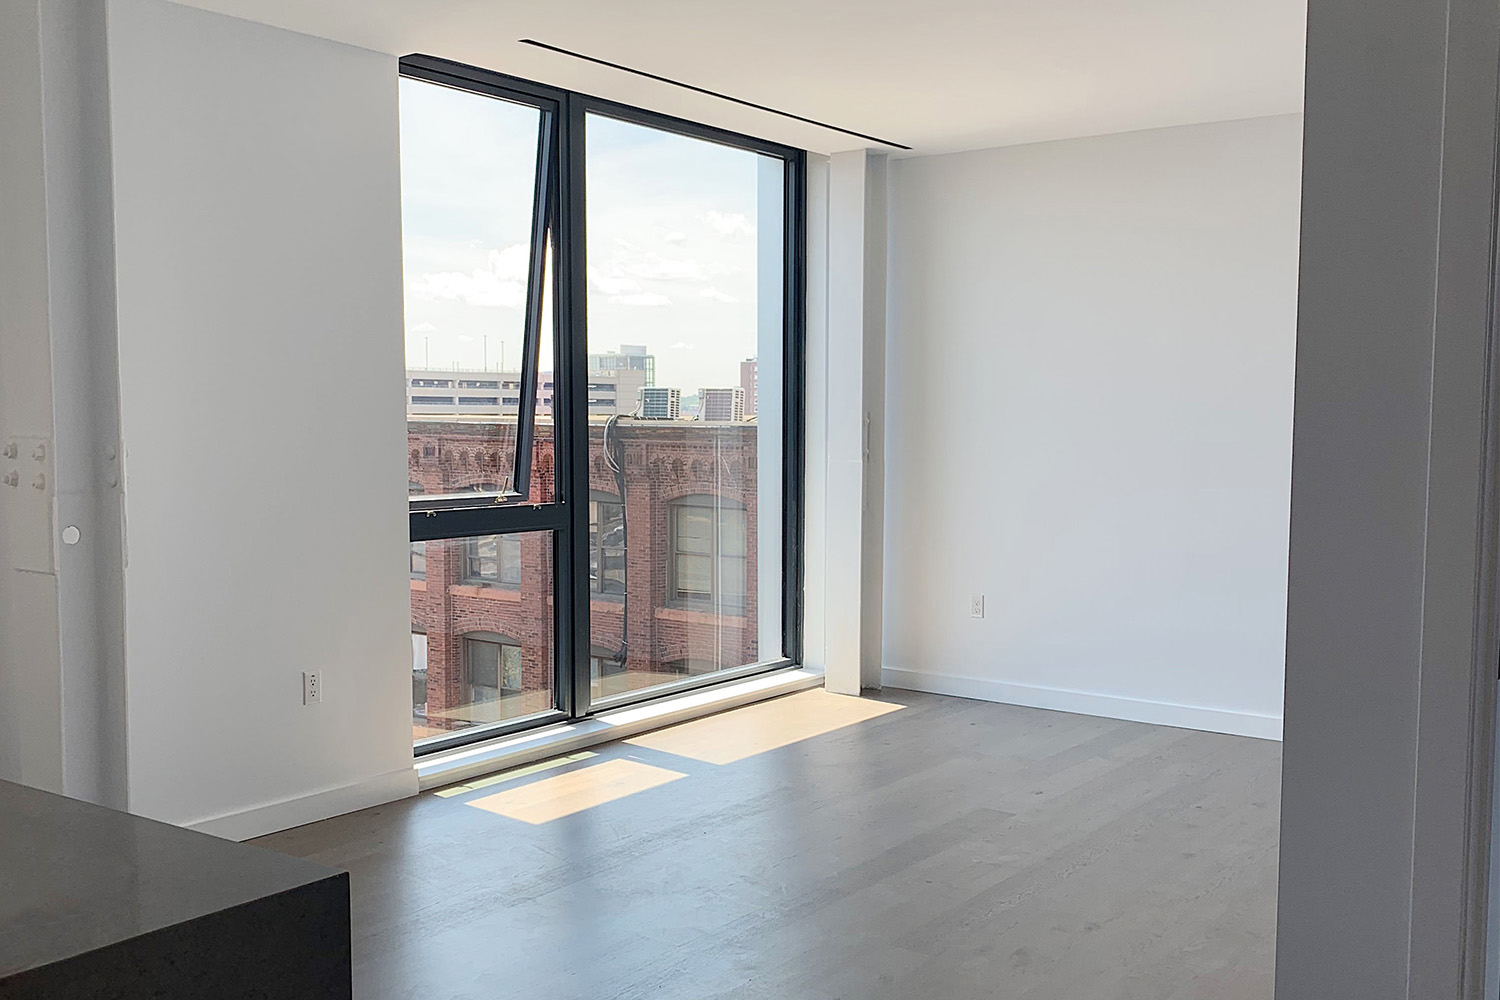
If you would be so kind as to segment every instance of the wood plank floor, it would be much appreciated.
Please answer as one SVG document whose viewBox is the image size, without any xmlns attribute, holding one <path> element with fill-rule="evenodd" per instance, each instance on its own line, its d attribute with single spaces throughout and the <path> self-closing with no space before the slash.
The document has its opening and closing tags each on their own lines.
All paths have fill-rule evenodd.
<svg viewBox="0 0 1500 1000">
<path fill-rule="evenodd" d="M 698 722 L 691 739 L 613 744 L 555 766 L 444 795 L 430 794 L 263 838 L 256 843 L 352 872 L 355 994 L 360 1000 L 529 997 L 588 1000 L 837 1000 L 1271 1000 L 1281 749 L 1276 743 L 898 691 L 874 696 L 901 709 L 851 713 L 845 726 L 782 745 L 774 736 L 747 737 L 738 712 L 716 717 L 733 739 L 770 748 L 723 765 L 684 755 L 714 728 Z M 594 791 L 585 772 L 613 760 L 684 775 L 611 797 L 632 768 L 614 765 Z M 509 790 L 560 780 L 515 799 L 550 804 L 529 823 L 484 806 Z M 783 699 L 789 718 L 807 718 L 807 694 Z"/>
</svg>

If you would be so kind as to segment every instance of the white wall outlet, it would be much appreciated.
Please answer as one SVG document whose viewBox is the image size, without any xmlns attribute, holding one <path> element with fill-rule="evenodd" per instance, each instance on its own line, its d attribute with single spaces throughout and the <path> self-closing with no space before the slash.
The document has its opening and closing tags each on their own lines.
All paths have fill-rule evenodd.
<svg viewBox="0 0 1500 1000">
<path fill-rule="evenodd" d="M 985 615 L 984 595 L 980 594 L 972 594 L 971 599 L 970 612 L 971 618 L 979 619 L 983 619 Z"/>
<path fill-rule="evenodd" d="M 304 705 L 316 704 L 321 702 L 322 687 L 320 674 L 316 672 L 303 672 L 303 697 Z"/>
</svg>

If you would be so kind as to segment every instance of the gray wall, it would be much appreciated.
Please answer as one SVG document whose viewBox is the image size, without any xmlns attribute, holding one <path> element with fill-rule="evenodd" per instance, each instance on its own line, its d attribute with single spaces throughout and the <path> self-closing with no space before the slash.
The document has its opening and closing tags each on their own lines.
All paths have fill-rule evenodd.
<svg viewBox="0 0 1500 1000">
<path fill-rule="evenodd" d="M 36 1 L 0 4 L 0 175 L 0 447 L 20 439 L 51 441 L 51 374 L 48 312 L 40 18 Z M 39 472 L 19 453 L 16 460 L 0 459 L 0 476 L 17 474 L 17 486 L 0 485 L 0 776 L 57 791 L 62 789 L 61 672 L 57 643 L 57 590 L 51 555 L 51 491 L 32 491 L 31 477 Z"/>
<path fill-rule="evenodd" d="M 1476 586 L 1493 578 L 1493 542 L 1479 527 L 1495 520 L 1485 504 L 1488 300 L 1494 207 L 1495 71 L 1500 27 L 1493 4 L 1396 0 L 1312 0 L 1310 6 L 1291 526 L 1277 1000 L 1382 1000 L 1473 996 L 1477 985 L 1464 982 L 1464 955 L 1478 952 L 1485 850 L 1473 839 L 1485 812 L 1495 659 L 1492 599 Z"/>
</svg>

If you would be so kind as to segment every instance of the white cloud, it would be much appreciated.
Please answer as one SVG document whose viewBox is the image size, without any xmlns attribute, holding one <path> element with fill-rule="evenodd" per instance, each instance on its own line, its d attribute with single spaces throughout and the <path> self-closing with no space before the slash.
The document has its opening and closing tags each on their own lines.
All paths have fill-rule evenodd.
<svg viewBox="0 0 1500 1000">
<path fill-rule="evenodd" d="M 724 236 L 751 235 L 755 233 L 755 227 L 744 213 L 723 213 L 713 210 L 709 210 L 699 217 L 712 228 Z"/>
<path fill-rule="evenodd" d="M 623 305 L 651 307 L 669 305 L 672 299 L 659 293 L 649 292 L 639 292 L 634 293 L 611 296 L 609 301 Z"/>
<path fill-rule="evenodd" d="M 683 232 L 674 230 L 665 234 L 661 237 L 663 242 L 671 244 L 679 244 L 686 241 L 687 235 Z"/>
<path fill-rule="evenodd" d="M 645 283 L 664 282 L 701 282 L 707 280 L 707 274 L 697 260 L 666 258 L 654 252 L 644 250 L 618 237 L 613 242 L 603 263 L 588 269 L 589 286 L 596 293 L 607 297 L 608 301 L 622 305 L 651 307 L 670 305 L 672 300 L 668 295 L 648 290 Z"/>
<path fill-rule="evenodd" d="M 644 280 L 667 281 L 707 281 L 707 275 L 699 260 L 666 258 L 652 251 L 644 250 L 622 239 L 616 238 L 605 269 L 611 276 L 628 276 Z"/>
<path fill-rule="evenodd" d="M 722 291 L 715 287 L 708 287 L 700 291 L 700 297 L 714 301 L 724 303 L 735 303 L 739 301 L 737 298 Z"/>
<path fill-rule="evenodd" d="M 487 256 L 487 266 L 468 272 L 440 272 L 424 274 L 412 284 L 413 294 L 432 300 L 460 301 L 474 306 L 520 308 L 525 303 L 525 284 L 529 263 L 529 250 L 518 243 L 502 250 L 490 250 Z"/>
<path fill-rule="evenodd" d="M 679 351 L 688 351 L 696 349 L 694 345 L 684 342 L 678 342 L 671 345 L 669 349 Z"/>
<path fill-rule="evenodd" d="M 607 273 L 604 269 L 590 266 L 587 271 L 588 280 L 591 288 L 604 295 L 619 295 L 640 291 L 640 284 L 634 279 L 617 273 L 613 274 Z"/>
</svg>

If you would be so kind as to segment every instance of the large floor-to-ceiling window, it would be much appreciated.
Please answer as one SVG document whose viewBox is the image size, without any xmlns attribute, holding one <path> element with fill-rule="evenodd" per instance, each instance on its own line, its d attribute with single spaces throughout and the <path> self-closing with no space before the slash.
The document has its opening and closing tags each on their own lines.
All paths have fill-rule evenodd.
<svg viewBox="0 0 1500 1000">
<path fill-rule="evenodd" d="M 420 753 L 795 662 L 799 656 L 802 154 L 793 149 L 426 57 L 403 60 L 401 138 L 406 317 L 414 739 Z"/>
</svg>

